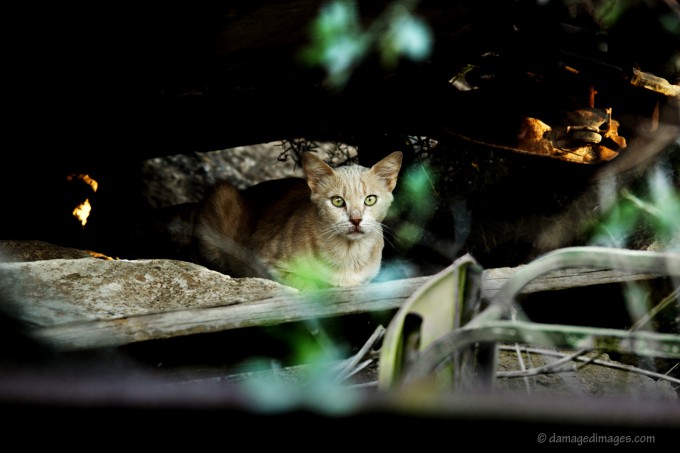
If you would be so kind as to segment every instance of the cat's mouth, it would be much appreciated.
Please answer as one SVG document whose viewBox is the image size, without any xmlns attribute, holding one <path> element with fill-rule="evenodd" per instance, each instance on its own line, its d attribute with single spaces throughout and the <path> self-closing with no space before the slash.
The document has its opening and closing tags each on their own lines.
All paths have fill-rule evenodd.
<svg viewBox="0 0 680 453">
<path fill-rule="evenodd" d="M 364 230 L 359 226 L 351 226 L 346 234 L 347 236 L 353 239 L 357 239 L 365 234 Z"/>
</svg>

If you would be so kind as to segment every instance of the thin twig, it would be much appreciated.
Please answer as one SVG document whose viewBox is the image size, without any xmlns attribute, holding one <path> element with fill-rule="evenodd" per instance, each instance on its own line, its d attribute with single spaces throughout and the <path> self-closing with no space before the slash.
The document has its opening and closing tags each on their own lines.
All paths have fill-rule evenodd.
<svg viewBox="0 0 680 453">
<path fill-rule="evenodd" d="M 498 377 L 513 377 L 530 376 L 539 374 L 560 372 L 558 371 L 565 371 L 556 369 L 575 359 L 589 351 L 586 349 L 581 349 L 569 355 L 563 355 L 562 358 L 548 364 L 539 367 L 535 367 L 527 370 L 521 371 L 497 372 L 502 374 L 501 375 L 497 374 Z"/>
<path fill-rule="evenodd" d="M 664 376 L 668 376 L 673 370 L 679 366 L 680 366 L 680 362 L 676 362 L 665 374 L 664 372 Z M 678 391 L 676 390 L 680 389 L 680 386 L 675 386 L 674 385 L 673 390 Z"/>
<path fill-rule="evenodd" d="M 520 367 L 522 371 L 526 371 L 526 367 L 523 360 L 521 351 L 520 351 L 518 343 L 515 343 L 515 352 L 518 358 L 518 361 L 520 365 Z M 530 394 L 532 393 L 530 384 L 528 378 L 528 376 L 524 376 L 523 378 L 525 385 L 527 393 Z"/>
<path fill-rule="evenodd" d="M 675 365 L 669 369 L 666 373 L 663 374 L 666 375 L 667 375 L 680 365 L 680 362 L 676 363 L 675 364 Z"/>
<path fill-rule="evenodd" d="M 381 325 L 379 325 L 368 340 L 356 354 L 348 359 L 343 361 L 338 365 L 337 374 L 338 381 L 343 381 L 355 374 L 358 371 L 353 371 L 359 363 L 370 351 L 373 347 L 383 336 L 385 332 L 385 328 Z M 364 362 L 360 369 L 362 369 L 368 365 Z"/>
<path fill-rule="evenodd" d="M 680 384 L 680 379 L 636 367 L 615 362 L 597 359 L 593 359 L 589 357 L 581 357 L 583 351 L 568 355 L 555 351 L 532 348 L 526 348 L 525 350 L 530 353 L 559 357 L 563 358 L 548 365 L 547 368 L 553 368 L 553 365 L 557 362 L 565 363 L 572 360 L 591 363 L 602 366 L 628 371 L 654 378 L 671 382 L 676 384 Z M 543 367 L 528 369 L 526 373 L 521 371 L 497 372 L 496 377 L 519 377 L 527 375 L 534 375 L 533 371 Z M 498 349 L 509 350 L 515 349 L 510 346 L 505 346 L 501 345 Z M 565 370 L 558 370 L 550 371 L 546 372 L 559 372 Z"/>
<path fill-rule="evenodd" d="M 597 353 L 594 355 L 589 357 L 583 358 L 582 362 L 584 362 L 583 364 L 574 366 L 575 370 L 577 371 L 587 366 L 592 363 L 605 352 L 601 351 L 594 351 Z"/>
<path fill-rule="evenodd" d="M 515 343 L 515 352 L 522 371 L 526 371 L 526 367 L 523 359 L 522 354 L 519 348 L 519 343 Z M 532 394 L 531 387 L 529 381 L 528 376 L 523 377 L 527 393 L 528 394 Z M 517 321 L 517 310 L 513 308 L 511 316 L 513 321 Z"/>
<path fill-rule="evenodd" d="M 349 387 L 354 389 L 359 388 L 370 388 L 377 387 L 378 385 L 378 381 L 369 381 L 369 382 L 354 384 L 350 385 Z"/>
<path fill-rule="evenodd" d="M 528 349 L 528 345 L 524 345 L 524 349 L 526 356 L 527 362 L 530 368 L 532 368 L 534 367 L 531 354 L 529 354 Z M 536 379 L 535 380 L 534 378 L 533 383 L 536 384 Z"/>
<path fill-rule="evenodd" d="M 343 377 L 343 380 L 346 380 L 350 378 L 358 373 L 364 369 L 369 365 L 375 361 L 373 359 L 369 359 L 360 363 L 359 365 L 352 369 L 348 370 L 346 376 Z"/>
<path fill-rule="evenodd" d="M 631 333 L 637 330 L 648 322 L 661 311 L 680 295 L 680 286 L 673 291 L 665 298 L 661 302 L 655 306 L 636 322 L 633 325 L 630 329 Z"/>
</svg>

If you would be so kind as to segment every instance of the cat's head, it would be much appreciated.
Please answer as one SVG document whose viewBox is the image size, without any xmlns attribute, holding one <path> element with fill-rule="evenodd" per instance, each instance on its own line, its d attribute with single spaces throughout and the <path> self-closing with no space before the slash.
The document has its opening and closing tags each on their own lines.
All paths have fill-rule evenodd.
<svg viewBox="0 0 680 453">
<path fill-rule="evenodd" d="M 302 157 L 302 167 L 311 192 L 311 199 L 317 208 L 323 225 L 323 235 L 342 236 L 350 240 L 356 240 L 382 233 L 381 223 L 386 215 L 393 200 L 392 192 L 396 185 L 403 157 L 402 153 L 397 150 L 369 168 L 357 165 L 349 165 L 334 169 L 312 153 L 304 153 Z"/>
</svg>

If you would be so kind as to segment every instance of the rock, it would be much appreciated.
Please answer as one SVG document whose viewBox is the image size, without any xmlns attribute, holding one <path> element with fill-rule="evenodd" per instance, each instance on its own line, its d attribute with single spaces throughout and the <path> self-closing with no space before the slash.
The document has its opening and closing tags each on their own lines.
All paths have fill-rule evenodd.
<svg viewBox="0 0 680 453">
<path fill-rule="evenodd" d="M 334 166 L 356 157 L 358 153 L 355 147 L 338 143 L 307 141 L 295 142 L 272 142 L 205 152 L 199 152 L 148 159 L 142 163 L 143 193 L 150 207 L 161 208 L 200 201 L 209 187 L 221 180 L 227 180 L 240 189 L 268 180 L 289 177 L 303 177 L 302 168 L 296 164 L 297 158 L 296 153 L 303 149 L 315 152 Z"/>
<path fill-rule="evenodd" d="M 291 158 L 287 162 L 277 161 L 278 156 L 284 151 L 277 142 L 256 145 L 239 147 L 216 151 L 194 153 L 155 158 L 144 161 L 142 165 L 142 173 L 144 181 L 144 194 L 151 208 L 161 208 L 174 205 L 197 202 L 202 198 L 207 188 L 221 180 L 228 180 L 241 189 L 264 180 L 293 176 L 302 177 L 301 168 L 296 168 Z"/>
<path fill-rule="evenodd" d="M 264 299 L 295 290 L 266 279 L 235 279 L 192 263 L 170 260 L 103 260 L 91 258 L 75 259 L 56 259 L 27 262 L 10 262 L 0 264 L 0 293 L 10 314 L 32 326 L 51 326 L 68 322 L 109 319 L 160 312 L 234 304 Z"/>
<path fill-rule="evenodd" d="M 32 240 L 8 240 L 4 241 L 0 241 L 0 262 L 18 262 L 35 261 L 57 259 L 74 259 L 98 257 L 99 255 L 95 253 L 68 247 L 59 246 L 42 241 Z"/>
</svg>

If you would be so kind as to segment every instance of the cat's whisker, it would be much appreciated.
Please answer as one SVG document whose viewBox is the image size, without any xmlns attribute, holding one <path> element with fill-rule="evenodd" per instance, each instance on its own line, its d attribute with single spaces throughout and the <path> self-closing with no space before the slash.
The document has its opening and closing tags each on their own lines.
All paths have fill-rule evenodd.
<svg viewBox="0 0 680 453">
<path fill-rule="evenodd" d="M 364 225 L 364 229 L 368 232 L 375 233 L 383 233 L 383 229 L 381 228 L 380 224 L 372 223 L 368 223 Z"/>
<path fill-rule="evenodd" d="M 386 224 L 382 223 L 380 223 L 381 226 L 384 232 L 390 234 L 394 235 L 394 228 Z"/>
<path fill-rule="evenodd" d="M 383 223 L 381 223 L 382 228 L 383 232 L 383 237 L 384 241 L 388 243 L 391 247 L 396 248 L 395 244 L 392 240 L 392 239 L 396 239 L 396 234 L 393 228 Z"/>
<path fill-rule="evenodd" d="M 395 244 L 390 240 L 388 238 L 384 238 L 385 242 L 387 242 L 392 248 L 396 248 Z"/>
<path fill-rule="evenodd" d="M 329 239 L 335 236 L 343 234 L 344 231 L 342 227 L 336 224 L 332 224 L 324 228 L 320 231 L 320 235 L 321 235 L 323 239 Z"/>
<path fill-rule="evenodd" d="M 377 231 L 381 232 L 383 236 L 390 235 L 394 236 L 394 234 L 389 227 L 384 224 L 377 222 L 378 223 L 371 224 L 371 230 L 373 231 Z"/>
<path fill-rule="evenodd" d="M 383 231 L 383 238 L 387 240 L 396 238 L 396 234 L 392 232 L 388 231 Z"/>
<path fill-rule="evenodd" d="M 392 248 L 396 248 L 395 243 L 390 239 L 392 239 L 396 236 L 394 234 L 390 232 L 390 234 L 383 234 L 383 240 L 389 244 Z"/>
</svg>

